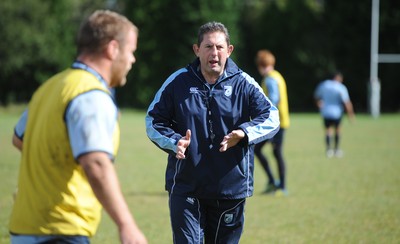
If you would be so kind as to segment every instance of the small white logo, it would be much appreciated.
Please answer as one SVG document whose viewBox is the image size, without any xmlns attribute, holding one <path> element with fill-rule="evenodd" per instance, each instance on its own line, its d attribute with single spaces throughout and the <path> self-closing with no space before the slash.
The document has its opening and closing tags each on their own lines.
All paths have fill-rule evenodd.
<svg viewBox="0 0 400 244">
<path fill-rule="evenodd" d="M 195 199 L 191 197 L 187 197 L 186 200 L 187 202 L 193 205 L 195 201 Z"/>
<path fill-rule="evenodd" d="M 199 91 L 197 87 L 190 87 L 190 93 L 195 94 L 197 94 Z"/>
<path fill-rule="evenodd" d="M 232 222 L 233 220 L 233 214 L 225 214 L 224 217 L 224 222 L 228 224 Z"/>
<path fill-rule="evenodd" d="M 232 94 L 232 86 L 224 86 L 224 91 L 225 89 L 224 95 L 228 97 L 230 97 Z"/>
</svg>

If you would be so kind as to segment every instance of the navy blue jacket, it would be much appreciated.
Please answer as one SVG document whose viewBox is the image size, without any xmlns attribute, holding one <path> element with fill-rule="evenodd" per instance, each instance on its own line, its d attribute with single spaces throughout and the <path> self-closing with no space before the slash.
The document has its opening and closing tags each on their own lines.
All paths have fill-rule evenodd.
<svg viewBox="0 0 400 244">
<path fill-rule="evenodd" d="M 212 199 L 238 199 L 248 197 L 253 194 L 254 144 L 273 137 L 279 129 L 279 117 L 277 108 L 271 103 L 255 80 L 237 67 L 231 59 L 227 60 L 225 71 L 212 87 L 204 79 L 200 71 L 200 64 L 197 58 L 193 63 L 173 73 L 164 83 L 149 106 L 146 118 L 146 127 L 148 138 L 160 148 L 168 153 L 168 163 L 166 171 L 166 191 L 178 195 Z M 235 129 L 241 128 L 247 135 L 240 143 L 224 152 L 219 152 L 220 144 L 225 136 Z M 186 129 L 190 129 L 192 133 L 190 145 L 186 151 L 186 159 L 180 161 L 175 157 L 177 149 L 177 143 L 186 133 Z"/>
</svg>

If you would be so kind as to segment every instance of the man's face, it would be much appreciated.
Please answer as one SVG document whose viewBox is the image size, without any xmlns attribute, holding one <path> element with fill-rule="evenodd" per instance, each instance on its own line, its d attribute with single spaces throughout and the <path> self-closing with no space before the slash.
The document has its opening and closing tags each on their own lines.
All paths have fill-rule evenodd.
<svg viewBox="0 0 400 244">
<path fill-rule="evenodd" d="M 137 48 L 137 34 L 131 29 L 126 33 L 125 39 L 124 46 L 120 47 L 118 54 L 116 58 L 113 63 L 112 68 L 111 87 L 124 86 L 126 83 L 126 77 L 132 66 L 136 61 L 134 54 Z"/>
<path fill-rule="evenodd" d="M 212 32 L 204 34 L 203 39 L 199 47 L 196 43 L 193 47 L 195 54 L 199 57 L 201 65 L 201 70 L 203 75 L 208 82 L 210 78 L 216 79 L 223 73 L 227 59 L 233 51 L 233 46 L 227 44 L 225 33 L 217 31 L 219 32 Z"/>
</svg>

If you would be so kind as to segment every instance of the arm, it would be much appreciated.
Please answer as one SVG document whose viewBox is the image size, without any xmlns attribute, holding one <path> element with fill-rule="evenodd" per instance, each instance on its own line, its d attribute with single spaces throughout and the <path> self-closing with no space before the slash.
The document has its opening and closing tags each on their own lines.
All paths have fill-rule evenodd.
<svg viewBox="0 0 400 244">
<path fill-rule="evenodd" d="M 315 102 L 316 102 L 316 106 L 319 108 L 317 109 L 321 109 L 323 104 L 323 101 L 320 99 L 316 99 Z"/>
<path fill-rule="evenodd" d="M 97 198 L 107 212 L 116 224 L 119 230 L 121 243 L 147 243 L 146 239 L 142 232 L 141 232 L 132 216 L 122 193 L 114 166 L 106 153 L 98 152 L 93 152 L 80 156 L 78 160 L 86 174 L 89 182 Z"/>
<path fill-rule="evenodd" d="M 12 140 L 12 144 L 20 151 L 22 151 L 23 145 L 23 141 L 19 138 L 18 137 L 16 134 L 14 134 Z"/>
<path fill-rule="evenodd" d="M 175 132 L 172 127 L 175 122 L 174 117 L 174 103 L 173 96 L 170 91 L 172 88 L 175 77 L 181 72 L 185 71 L 185 69 L 181 69 L 176 72 L 167 79 L 162 86 L 158 91 L 155 96 L 147 111 L 145 120 L 146 126 L 146 132 L 149 139 L 158 147 L 162 150 L 170 154 L 175 154 L 178 159 L 183 156 L 178 154 L 180 149 L 182 153 L 182 148 L 178 149 L 178 143 L 188 144 L 183 141 L 188 139 L 183 138 L 184 136 L 180 134 Z"/>
<path fill-rule="evenodd" d="M 265 101 L 263 103 L 255 102 L 259 105 L 258 108 L 260 109 L 255 109 L 252 113 L 252 120 L 241 125 L 238 127 L 245 132 L 247 139 L 247 144 L 256 144 L 263 141 L 271 138 L 278 132 L 280 127 L 280 123 L 279 112 L 277 108 L 265 97 Z"/>
<path fill-rule="evenodd" d="M 314 93 L 314 97 L 315 103 L 318 109 L 321 109 L 323 105 L 323 103 L 321 91 L 321 87 L 322 87 L 320 83 L 315 90 Z"/>
<path fill-rule="evenodd" d="M 23 145 L 23 136 L 25 132 L 28 114 L 28 110 L 26 109 L 22 114 L 19 119 L 15 127 L 14 132 L 12 139 L 12 143 L 18 150 L 22 151 Z"/>
<path fill-rule="evenodd" d="M 346 111 L 348 116 L 350 120 L 350 122 L 354 122 L 355 118 L 352 102 L 351 102 L 349 94 L 347 89 L 343 84 L 342 86 L 341 97 Z"/>
<path fill-rule="evenodd" d="M 248 110 L 249 118 L 244 119 L 249 121 L 243 123 L 236 128 L 233 132 L 234 132 L 233 136 L 241 139 L 240 143 L 245 142 L 250 145 L 258 143 L 265 140 L 273 137 L 279 130 L 280 123 L 279 118 L 279 111 L 272 103 L 264 94 L 261 87 L 254 81 L 254 79 L 248 76 L 245 76 L 247 84 L 247 91 L 249 98 L 249 103 L 242 107 Z M 243 131 L 245 135 L 242 139 L 241 137 L 242 135 L 240 131 L 235 131 L 235 130 L 239 129 Z"/>
<path fill-rule="evenodd" d="M 355 116 L 352 103 L 350 100 L 344 103 L 346 111 L 348 115 L 349 116 L 350 122 L 354 122 L 355 120 Z"/>
<path fill-rule="evenodd" d="M 279 104 L 280 97 L 278 83 L 275 79 L 271 77 L 267 77 L 265 80 L 266 88 L 267 86 L 268 96 L 269 98 L 274 105 L 277 106 L 278 102 Z"/>
<path fill-rule="evenodd" d="M 122 193 L 114 166 L 111 160 L 114 156 L 115 148 L 113 137 L 117 122 L 118 111 L 110 96 L 103 91 L 95 90 L 78 96 L 72 100 L 66 112 L 66 121 L 71 148 L 74 156 L 82 167 L 86 175 L 95 195 L 104 208 L 118 227 L 120 238 L 122 243 L 146 243 L 145 238 L 137 226 L 130 212 Z"/>
</svg>

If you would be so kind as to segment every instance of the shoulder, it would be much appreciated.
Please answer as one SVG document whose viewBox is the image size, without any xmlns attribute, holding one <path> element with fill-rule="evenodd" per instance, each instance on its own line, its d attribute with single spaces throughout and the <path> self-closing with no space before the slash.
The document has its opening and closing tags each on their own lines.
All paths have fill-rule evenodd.
<svg viewBox="0 0 400 244">
<path fill-rule="evenodd" d="M 235 84 L 234 86 L 239 87 L 245 91 L 249 92 L 250 93 L 263 93 L 263 90 L 258 82 L 251 76 L 245 72 L 243 71 L 242 71 L 236 75 L 235 78 L 236 79 Z"/>
<path fill-rule="evenodd" d="M 272 70 L 269 75 L 269 77 L 270 77 L 277 80 L 283 80 L 283 76 L 282 75 L 279 71 L 275 70 Z"/>
<path fill-rule="evenodd" d="M 344 84 L 340 83 L 340 90 L 343 92 L 347 93 L 348 91 L 348 90 L 346 86 Z"/>
<path fill-rule="evenodd" d="M 186 74 L 188 73 L 190 68 L 188 67 L 183 67 L 185 68 L 181 68 L 177 70 L 170 75 L 168 79 L 172 79 L 180 76 L 181 75 Z"/>
<path fill-rule="evenodd" d="M 170 75 L 168 77 L 164 82 L 161 88 L 161 90 L 163 90 L 168 86 L 178 83 L 183 80 L 188 80 L 188 76 L 187 76 L 189 73 L 190 67 L 184 67 L 186 68 L 181 68 L 177 70 Z"/>
<path fill-rule="evenodd" d="M 320 85 L 320 86 L 324 88 L 334 85 L 334 83 L 330 80 L 325 80 L 321 82 Z"/>
<path fill-rule="evenodd" d="M 102 90 L 91 90 L 81 94 L 75 97 L 71 102 L 69 108 L 75 113 L 84 114 L 97 113 L 106 114 L 110 114 L 110 113 L 114 114 L 117 109 L 116 105 L 111 95 L 106 92 Z"/>
<path fill-rule="evenodd" d="M 252 87 L 254 86 L 259 87 L 259 85 L 254 78 L 247 73 L 243 71 L 242 71 L 236 75 L 236 79 L 239 81 L 245 81 L 239 83 L 244 83 L 244 84 Z"/>
<path fill-rule="evenodd" d="M 62 93 L 72 98 L 81 94 L 84 94 L 93 90 L 101 90 L 106 93 L 111 93 L 107 88 L 105 83 L 101 82 L 96 76 L 87 71 L 78 69 L 74 69 L 70 68 L 63 79 L 63 82 L 60 82 L 60 86 L 62 86 Z"/>
</svg>

